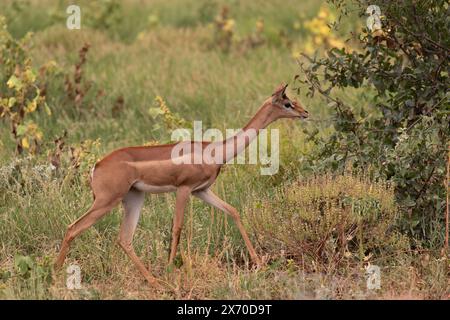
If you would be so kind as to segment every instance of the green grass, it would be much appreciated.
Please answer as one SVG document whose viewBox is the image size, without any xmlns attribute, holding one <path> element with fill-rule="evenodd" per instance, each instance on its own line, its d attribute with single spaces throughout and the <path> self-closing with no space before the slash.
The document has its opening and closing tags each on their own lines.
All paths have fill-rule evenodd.
<svg viewBox="0 0 450 320">
<path fill-rule="evenodd" d="M 62 75 L 56 76 L 49 87 L 48 100 L 53 113 L 50 118 L 40 115 L 34 117 L 43 130 L 48 147 L 55 137 L 67 131 L 66 145 L 76 145 L 87 139 L 100 139 L 101 143 L 93 157 L 99 157 L 119 147 L 142 144 L 153 140 L 168 141 L 170 132 L 156 128 L 158 121 L 149 117 L 148 110 L 157 95 L 163 97 L 170 109 L 188 121 L 203 120 L 204 127 L 227 128 L 240 128 L 249 120 L 261 103 L 279 83 L 291 81 L 298 69 L 289 49 L 280 43 L 278 35 L 280 29 L 289 29 L 302 13 L 305 17 L 313 17 L 322 3 L 318 1 L 180 1 L 127 1 L 122 10 L 114 13 L 123 22 L 105 27 L 92 25 L 95 5 L 85 1 L 80 3 L 90 9 L 84 12 L 87 25 L 78 31 L 66 30 L 64 18 L 65 1 L 30 1 L 31 5 L 13 9 L 12 0 L 7 2 L 4 13 L 10 20 L 10 32 L 18 38 L 31 30 L 35 32 L 30 54 L 36 67 L 50 60 L 56 61 L 62 73 L 71 73 L 78 58 L 78 51 L 86 41 L 91 44 L 82 79 L 93 82 L 93 90 L 104 90 L 105 96 L 93 100 L 93 110 L 75 110 L 65 96 Z M 36 298 L 43 299 L 66 298 L 86 299 L 131 298 L 253 298 L 280 298 L 289 299 L 322 297 L 314 290 L 322 284 L 331 288 L 337 274 L 305 274 L 302 267 L 275 252 L 260 252 L 274 258 L 263 268 L 256 271 L 248 267 L 249 259 L 243 242 L 231 219 L 196 200 L 191 200 L 186 216 L 178 260 L 184 263 L 173 270 L 166 270 L 174 198 L 172 194 L 147 197 L 134 242 L 138 255 L 152 267 L 152 272 L 170 284 L 171 288 L 161 292 L 148 288 L 137 270 L 115 243 L 123 209 L 118 208 L 74 241 L 66 265 L 77 262 L 82 268 L 84 290 L 72 291 L 65 289 L 65 271 L 55 272 L 49 284 L 37 276 L 29 278 L 17 276 L 14 261 L 16 255 L 32 256 L 38 265 L 46 269 L 54 258 L 67 226 L 89 208 L 92 198 L 85 176 L 86 171 L 72 172 L 67 167 L 60 173 L 47 176 L 37 171 L 37 164 L 48 164 L 45 153 L 34 159 L 15 160 L 14 147 L 7 125 L 0 124 L 0 277 L 9 271 L 14 275 L 0 280 L 0 298 Z M 319 122 L 328 116 L 326 101 L 299 95 L 315 121 L 296 123 L 281 121 L 271 127 L 280 129 L 281 151 L 281 171 L 276 177 L 263 177 L 256 166 L 227 166 L 214 186 L 217 193 L 241 212 L 243 216 L 254 208 L 256 199 L 274 198 L 276 188 L 303 178 L 303 173 L 299 171 L 301 154 L 310 152 L 314 146 L 306 140 L 302 130 L 304 126 L 317 127 L 326 135 L 328 123 Z M 367 291 L 361 271 L 357 267 L 339 273 L 338 283 L 345 294 L 328 293 L 332 298 L 382 298 L 395 289 L 420 297 L 442 297 L 442 283 L 445 279 L 441 264 L 432 258 L 429 263 L 438 276 L 427 283 L 439 283 L 435 291 L 417 287 L 408 271 L 412 262 L 405 256 L 406 261 L 399 262 L 397 270 L 386 271 L 389 277 L 400 277 L 381 293 Z M 212 46 L 213 30 L 210 23 L 225 3 L 230 7 L 231 16 L 236 22 L 236 36 L 242 38 L 251 33 L 258 18 L 264 18 L 267 44 L 244 53 L 234 50 L 227 54 Z M 119 95 L 124 97 L 124 107 L 116 117 L 112 115 L 113 106 Z M 345 98 L 361 103 L 365 98 L 346 91 Z M 157 15 L 158 26 L 148 26 L 148 15 Z M 254 240 L 258 237 L 249 223 L 249 232 Z M 12 172 L 7 167 L 16 161 L 17 165 Z M 356 281 L 351 276 L 352 272 L 358 274 Z"/>
</svg>

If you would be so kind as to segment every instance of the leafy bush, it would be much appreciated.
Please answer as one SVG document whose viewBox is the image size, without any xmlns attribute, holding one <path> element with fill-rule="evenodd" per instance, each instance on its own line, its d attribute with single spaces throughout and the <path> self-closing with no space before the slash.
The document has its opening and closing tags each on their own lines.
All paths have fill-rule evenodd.
<svg viewBox="0 0 450 320">
<path fill-rule="evenodd" d="M 289 185 L 285 185 L 277 189 L 275 193 L 275 199 L 267 198 L 252 205 L 246 216 L 251 227 L 258 238 L 258 242 L 265 252 L 270 252 L 274 257 L 282 254 L 301 263 L 308 270 L 321 271 L 325 268 L 333 268 L 343 263 L 362 262 L 369 261 L 371 257 L 394 250 L 407 248 L 407 241 L 390 227 L 397 222 L 397 209 L 392 188 L 384 183 L 372 183 L 365 179 L 346 174 L 335 177 L 328 175 L 311 178 L 305 181 L 296 181 Z"/>
<path fill-rule="evenodd" d="M 169 108 L 164 100 L 161 96 L 156 96 L 154 100 L 156 107 L 150 107 L 148 111 L 149 115 L 153 118 L 161 118 L 161 119 L 165 126 L 165 130 L 172 130 L 178 128 L 185 128 L 189 126 L 186 120 L 181 117 L 176 113 L 173 113 Z M 161 128 L 158 123 L 153 128 L 157 130 Z"/>
<path fill-rule="evenodd" d="M 427 240 L 428 245 L 441 244 L 444 237 L 443 223 L 445 203 L 445 165 L 447 157 L 447 146 L 450 140 L 448 89 L 450 85 L 448 68 L 450 39 L 448 13 L 448 3 L 442 0 L 393 2 L 385 0 L 371 1 L 381 9 L 380 24 L 373 30 L 365 28 L 355 37 L 361 46 L 361 50 L 350 52 L 345 49 L 330 49 L 325 58 L 309 57 L 310 64 L 300 64 L 305 76 L 300 82 L 307 84 L 309 93 L 312 97 L 317 92 L 326 97 L 333 112 L 334 133 L 325 138 L 319 136 L 313 131 L 310 136 L 320 147 L 318 152 L 311 157 L 310 166 L 317 171 L 327 168 L 342 169 L 351 163 L 354 168 L 370 172 L 375 178 L 387 179 L 395 184 L 396 197 L 404 214 L 400 222 L 401 228 L 417 239 Z M 369 104 L 362 106 L 350 106 L 336 96 L 335 90 L 353 88 L 374 93 Z M 347 13 L 347 1 L 333 0 L 344 18 Z M 356 5 L 361 15 L 366 12 L 368 2 L 355 0 L 350 3 Z"/>
<path fill-rule="evenodd" d="M 0 16 L 0 121 L 7 122 L 10 126 L 10 132 L 15 142 L 16 150 L 19 154 L 26 150 L 32 153 L 37 153 L 43 137 L 43 133 L 36 123 L 32 120 L 31 115 L 39 111 L 39 109 L 44 109 L 49 117 L 51 113 L 46 101 L 46 74 L 54 68 L 55 63 L 51 61 L 41 67 L 38 74 L 33 68 L 31 59 L 27 53 L 31 34 L 27 34 L 23 39 L 18 40 L 14 39 L 8 31 L 4 17 Z"/>
</svg>

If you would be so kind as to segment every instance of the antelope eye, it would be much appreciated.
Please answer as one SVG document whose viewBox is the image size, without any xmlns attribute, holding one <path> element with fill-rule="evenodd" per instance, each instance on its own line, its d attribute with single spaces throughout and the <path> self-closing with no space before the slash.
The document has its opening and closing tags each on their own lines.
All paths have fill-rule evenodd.
<svg viewBox="0 0 450 320">
<path fill-rule="evenodd" d="M 287 102 L 289 103 L 285 103 L 284 106 L 284 107 L 288 108 L 292 108 L 292 107 L 291 103 Z"/>
</svg>

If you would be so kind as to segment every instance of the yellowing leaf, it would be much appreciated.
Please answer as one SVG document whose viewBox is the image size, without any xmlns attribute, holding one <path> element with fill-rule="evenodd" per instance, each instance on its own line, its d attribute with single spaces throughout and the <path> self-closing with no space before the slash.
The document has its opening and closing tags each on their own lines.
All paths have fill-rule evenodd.
<svg viewBox="0 0 450 320">
<path fill-rule="evenodd" d="M 11 97 L 10 99 L 9 97 L 8 103 L 8 107 L 11 107 L 9 108 L 13 107 L 16 102 L 16 98 L 15 97 Z"/>
<path fill-rule="evenodd" d="M 22 137 L 21 143 L 23 148 L 28 149 L 29 149 L 30 146 L 29 143 L 28 139 L 25 137 L 23 139 Z"/>
<path fill-rule="evenodd" d="M 227 19 L 224 24 L 223 29 L 224 31 L 228 31 L 228 32 L 232 31 L 235 25 L 235 21 L 232 19 Z"/>
<path fill-rule="evenodd" d="M 29 102 L 25 110 L 27 113 L 31 113 L 35 111 L 37 107 L 37 103 L 36 100 L 32 100 L 34 101 Z"/>
<path fill-rule="evenodd" d="M 318 17 L 322 19 L 326 19 L 328 16 L 328 12 L 325 7 L 322 7 L 319 12 L 318 15 Z"/>
<path fill-rule="evenodd" d="M 159 115 L 163 114 L 164 113 L 160 108 L 156 107 L 152 107 L 148 109 L 148 111 L 149 115 L 153 118 L 155 118 Z"/>
<path fill-rule="evenodd" d="M 319 34 L 320 34 L 324 36 L 328 36 L 330 33 L 330 28 L 326 25 L 322 25 L 318 28 Z"/>
<path fill-rule="evenodd" d="M 15 89 L 20 90 L 23 86 L 22 81 L 14 75 L 12 75 L 7 82 L 7 86 L 10 88 L 17 88 Z"/>
<path fill-rule="evenodd" d="M 43 135 L 43 134 L 39 129 L 35 134 L 35 139 L 38 141 L 42 141 Z"/>
<path fill-rule="evenodd" d="M 27 69 L 24 74 L 25 75 L 25 79 L 29 82 L 32 83 L 36 80 L 36 76 L 32 69 Z"/>
</svg>

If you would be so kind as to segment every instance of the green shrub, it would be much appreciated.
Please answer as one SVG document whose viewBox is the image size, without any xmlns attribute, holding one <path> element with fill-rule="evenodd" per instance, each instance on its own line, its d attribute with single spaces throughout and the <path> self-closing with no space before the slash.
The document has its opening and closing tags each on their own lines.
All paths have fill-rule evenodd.
<svg viewBox="0 0 450 320">
<path fill-rule="evenodd" d="M 46 74 L 53 69 L 54 63 L 50 62 L 42 66 L 38 72 L 33 68 L 32 61 L 27 51 L 29 48 L 29 41 L 32 34 L 28 34 L 23 38 L 18 40 L 11 36 L 7 29 L 6 20 L 3 16 L 0 16 L 0 121 L 6 123 L 10 126 L 10 132 L 14 141 L 16 150 L 20 154 L 25 150 L 33 153 L 37 153 L 41 142 L 43 138 L 43 133 L 36 123 L 32 120 L 32 115 L 42 109 L 44 109 L 49 117 L 51 113 L 46 101 Z"/>
<path fill-rule="evenodd" d="M 397 250 L 407 248 L 407 241 L 392 228 L 397 219 L 397 211 L 393 189 L 388 184 L 370 182 L 366 179 L 347 174 L 334 177 L 327 175 L 310 178 L 303 181 L 299 180 L 279 188 L 275 192 L 274 198 L 266 198 L 253 204 L 246 212 L 247 222 L 253 230 L 263 251 L 269 253 L 272 257 L 283 256 L 296 261 L 307 270 L 320 271 L 340 265 L 350 263 L 369 262 L 371 258 Z"/>
<path fill-rule="evenodd" d="M 382 15 L 380 29 L 371 30 L 364 28 L 353 37 L 359 42 L 360 50 L 331 49 L 325 58 L 309 58 L 310 64 L 301 66 L 305 79 L 300 81 L 306 83 L 311 96 L 318 92 L 326 98 L 333 113 L 334 134 L 322 139 L 311 133 L 311 137 L 319 146 L 318 151 L 310 157 L 312 168 L 316 170 L 344 168 L 350 164 L 362 171 L 368 171 L 376 178 L 386 179 L 394 183 L 396 198 L 404 214 L 399 222 L 401 229 L 411 235 L 414 240 L 424 240 L 425 245 L 429 247 L 442 244 L 444 237 L 445 181 L 445 165 L 447 158 L 447 146 L 450 140 L 448 89 L 450 85 L 448 69 L 450 40 L 448 20 L 448 2 L 440 0 L 395 2 L 384 0 L 370 2 L 379 6 Z M 350 105 L 337 97 L 335 90 L 353 88 L 369 93 L 369 102 L 364 105 Z M 353 0 L 352 4 L 356 5 L 361 15 L 365 14 L 368 5 L 366 1 Z M 347 1 L 334 0 L 344 17 L 347 13 Z M 361 17 L 361 25 L 365 24 L 366 17 Z"/>
</svg>

